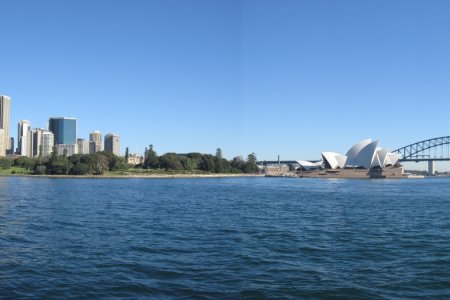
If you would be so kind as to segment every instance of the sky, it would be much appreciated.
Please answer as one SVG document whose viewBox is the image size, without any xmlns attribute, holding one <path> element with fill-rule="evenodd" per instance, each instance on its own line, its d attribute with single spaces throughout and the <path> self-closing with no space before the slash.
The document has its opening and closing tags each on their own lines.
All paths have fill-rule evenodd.
<svg viewBox="0 0 450 300">
<path fill-rule="evenodd" d="M 151 143 L 159 154 L 170 152 L 186 153 L 191 152 L 214 153 L 219 146 L 226 158 L 255 152 L 259 160 L 286 159 L 318 159 L 322 151 L 344 152 L 358 141 L 367 138 L 379 139 L 382 146 L 392 150 L 425 139 L 449 135 L 450 81 L 450 1 L 386 1 L 283 0 L 279 1 L 251 0 L 159 0 L 110 1 L 106 0 L 48 1 L 2 0 L 0 4 L 0 35 L 2 42 L 0 49 L 0 93 L 11 96 L 11 135 L 17 137 L 17 122 L 23 119 L 30 120 L 33 127 L 46 127 L 49 116 L 72 116 L 78 119 L 78 137 L 87 139 L 90 131 L 120 134 L 122 153 L 128 146 L 131 152 L 141 152 Z"/>
</svg>

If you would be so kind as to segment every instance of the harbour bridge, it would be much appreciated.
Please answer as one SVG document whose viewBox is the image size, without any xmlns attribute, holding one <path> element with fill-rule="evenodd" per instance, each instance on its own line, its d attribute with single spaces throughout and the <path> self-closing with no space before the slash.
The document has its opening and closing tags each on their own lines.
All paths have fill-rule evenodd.
<svg viewBox="0 0 450 300">
<path fill-rule="evenodd" d="M 450 136 L 444 136 L 430 139 L 414 143 L 392 151 L 392 152 L 400 154 L 400 162 L 419 162 L 424 161 L 428 162 L 428 172 L 430 175 L 435 174 L 435 161 L 450 161 Z"/>
</svg>

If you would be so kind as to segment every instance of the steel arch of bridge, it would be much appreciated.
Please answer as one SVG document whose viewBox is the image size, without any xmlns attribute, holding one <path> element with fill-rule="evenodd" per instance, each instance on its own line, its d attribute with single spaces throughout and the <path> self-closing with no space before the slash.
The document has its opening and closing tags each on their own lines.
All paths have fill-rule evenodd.
<svg viewBox="0 0 450 300">
<path fill-rule="evenodd" d="M 426 140 L 411 144 L 406 146 L 392 151 L 401 155 L 401 161 L 415 161 L 438 160 L 450 160 L 449 150 L 450 140 L 450 136 L 440 137 Z M 431 155 L 431 149 L 439 149 L 440 147 L 441 153 L 441 157 L 434 156 L 433 158 Z M 447 152 L 445 155 L 443 154 L 445 145 L 447 145 Z"/>
</svg>

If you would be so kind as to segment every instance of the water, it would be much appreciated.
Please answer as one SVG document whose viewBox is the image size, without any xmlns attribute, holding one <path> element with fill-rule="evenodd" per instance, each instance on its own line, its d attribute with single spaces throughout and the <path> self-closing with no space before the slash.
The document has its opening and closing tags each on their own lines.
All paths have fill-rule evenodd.
<svg viewBox="0 0 450 300">
<path fill-rule="evenodd" d="M 416 180 L 340 180 L 261 178 L 205 179 L 61 179 L 0 177 L 0 298 L 84 299 L 89 298 L 220 299 L 377 298 L 450 298 L 450 180 L 443 178 Z"/>
</svg>

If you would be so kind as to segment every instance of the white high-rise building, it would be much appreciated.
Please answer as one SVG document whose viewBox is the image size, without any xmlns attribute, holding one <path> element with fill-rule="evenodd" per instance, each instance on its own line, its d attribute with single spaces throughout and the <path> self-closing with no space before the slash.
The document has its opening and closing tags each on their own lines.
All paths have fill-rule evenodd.
<svg viewBox="0 0 450 300">
<path fill-rule="evenodd" d="M 0 156 L 5 156 L 7 150 L 10 150 L 10 134 L 9 136 L 10 128 L 10 96 L 0 95 Z"/>
<path fill-rule="evenodd" d="M 5 130 L 0 128 L 0 157 L 6 155 L 5 138 L 4 139 L 5 134 Z"/>
<path fill-rule="evenodd" d="M 105 134 L 105 139 L 104 143 L 105 147 L 104 146 L 105 151 L 110 152 L 118 156 L 120 155 L 120 138 L 118 135 L 108 134 L 106 136 Z"/>
<path fill-rule="evenodd" d="M 32 156 L 35 157 L 46 157 L 50 156 L 53 151 L 54 141 L 54 134 L 51 132 L 44 129 L 36 128 L 31 131 L 32 143 L 31 142 L 32 150 Z"/>
<path fill-rule="evenodd" d="M 22 156 L 32 157 L 32 145 L 31 124 L 28 120 L 23 120 L 19 122 L 18 127 L 18 154 Z"/>
<path fill-rule="evenodd" d="M 32 157 L 38 157 L 39 155 L 41 145 L 42 135 L 42 129 L 38 128 L 34 128 L 36 129 L 31 130 L 31 149 Z"/>
<path fill-rule="evenodd" d="M 93 153 L 104 150 L 103 149 L 102 140 L 102 135 L 100 131 L 95 131 L 89 134 L 89 141 L 91 142 L 95 142 L 95 147 L 91 146 L 91 151 L 95 151 L 96 152 L 91 152 L 89 153 Z M 93 150 L 94 149 L 96 150 Z"/>
<path fill-rule="evenodd" d="M 56 153 L 58 156 L 62 156 L 63 155 L 67 157 L 69 157 L 75 154 L 78 154 L 78 145 L 76 144 L 57 144 L 56 147 Z"/>
<path fill-rule="evenodd" d="M 53 151 L 54 143 L 54 134 L 50 131 L 45 130 L 42 132 L 41 147 L 41 153 L 40 153 L 42 157 L 47 157 L 51 155 Z"/>
<path fill-rule="evenodd" d="M 78 154 L 89 154 L 89 142 L 84 139 L 78 138 L 80 139 L 77 139 L 78 150 Z"/>
</svg>

